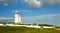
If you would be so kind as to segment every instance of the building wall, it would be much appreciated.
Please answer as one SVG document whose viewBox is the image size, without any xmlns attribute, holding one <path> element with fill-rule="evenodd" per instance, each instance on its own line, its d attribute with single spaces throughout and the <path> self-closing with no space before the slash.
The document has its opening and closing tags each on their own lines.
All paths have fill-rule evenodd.
<svg viewBox="0 0 60 33">
<path fill-rule="evenodd" d="M 53 28 L 53 26 L 43 26 L 43 28 Z"/>
<path fill-rule="evenodd" d="M 15 14 L 15 23 L 19 23 L 19 15 L 17 14 Z"/>
<path fill-rule="evenodd" d="M 17 15 L 19 14 L 17 12 L 15 15 L 15 22 L 13 23 L 18 24 L 22 24 L 21 16 Z"/>
<path fill-rule="evenodd" d="M 3 25 L 5 24 L 0 24 L 0 26 Z"/>
<path fill-rule="evenodd" d="M 15 25 L 13 24 L 5 24 L 8 25 Z"/>
</svg>

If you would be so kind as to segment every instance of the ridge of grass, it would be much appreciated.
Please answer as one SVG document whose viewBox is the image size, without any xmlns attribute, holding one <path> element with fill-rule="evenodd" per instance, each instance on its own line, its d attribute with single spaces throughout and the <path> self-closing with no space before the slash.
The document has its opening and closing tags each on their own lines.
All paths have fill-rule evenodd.
<svg viewBox="0 0 60 33">
<path fill-rule="evenodd" d="M 10 26 L 0 26 L 0 33 L 60 33 L 60 30 L 50 29 L 44 29 L 36 28 L 32 28 L 22 27 Z"/>
</svg>

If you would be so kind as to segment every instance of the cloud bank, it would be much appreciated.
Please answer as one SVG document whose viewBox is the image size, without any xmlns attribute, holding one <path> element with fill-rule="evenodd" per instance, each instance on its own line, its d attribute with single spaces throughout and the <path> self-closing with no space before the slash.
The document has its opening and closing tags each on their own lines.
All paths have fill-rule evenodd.
<svg viewBox="0 0 60 33">
<path fill-rule="evenodd" d="M 8 17 L 0 17 L 0 22 L 13 22 L 14 20 L 14 18 Z"/>
<path fill-rule="evenodd" d="M 43 7 L 52 6 L 57 6 L 58 5 L 59 7 L 60 3 L 60 0 L 23 0 L 25 1 L 21 1 L 23 2 L 27 5 L 32 7 L 35 8 Z"/>
<path fill-rule="evenodd" d="M 60 13 L 56 13 L 58 14 L 51 14 L 43 15 L 35 16 L 23 17 L 23 19 L 22 19 L 24 23 L 33 23 L 44 24 L 53 24 L 58 26 L 60 23 Z"/>
<path fill-rule="evenodd" d="M 0 17 L 0 20 L 9 20 L 14 18 L 3 17 Z"/>
<path fill-rule="evenodd" d="M 0 0 L 0 6 L 5 6 L 16 5 L 18 2 L 18 0 Z"/>
</svg>

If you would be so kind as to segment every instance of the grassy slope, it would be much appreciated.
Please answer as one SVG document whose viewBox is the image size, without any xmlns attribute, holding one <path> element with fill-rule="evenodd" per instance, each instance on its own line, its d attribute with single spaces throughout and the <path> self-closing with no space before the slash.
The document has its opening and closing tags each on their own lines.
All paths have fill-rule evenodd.
<svg viewBox="0 0 60 33">
<path fill-rule="evenodd" d="M 20 27 L 11 27 L 5 26 L 7 27 L 1 27 L 0 25 L 0 33 L 60 33 L 60 31 L 53 29 L 42 29 L 32 28 Z"/>
</svg>

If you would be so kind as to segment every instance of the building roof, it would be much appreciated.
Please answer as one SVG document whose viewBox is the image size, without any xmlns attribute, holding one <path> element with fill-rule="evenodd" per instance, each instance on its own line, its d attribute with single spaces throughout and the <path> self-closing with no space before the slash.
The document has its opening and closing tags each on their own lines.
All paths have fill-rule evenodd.
<svg viewBox="0 0 60 33">
<path fill-rule="evenodd" d="M 39 26 L 55 26 L 53 25 L 43 24 L 39 24 Z"/>
<path fill-rule="evenodd" d="M 60 27 L 56 27 L 56 28 L 60 28 Z"/>
<path fill-rule="evenodd" d="M 0 22 L 0 24 L 6 24 L 4 22 Z"/>
<path fill-rule="evenodd" d="M 8 24 L 14 24 L 14 22 L 8 22 Z"/>
</svg>

